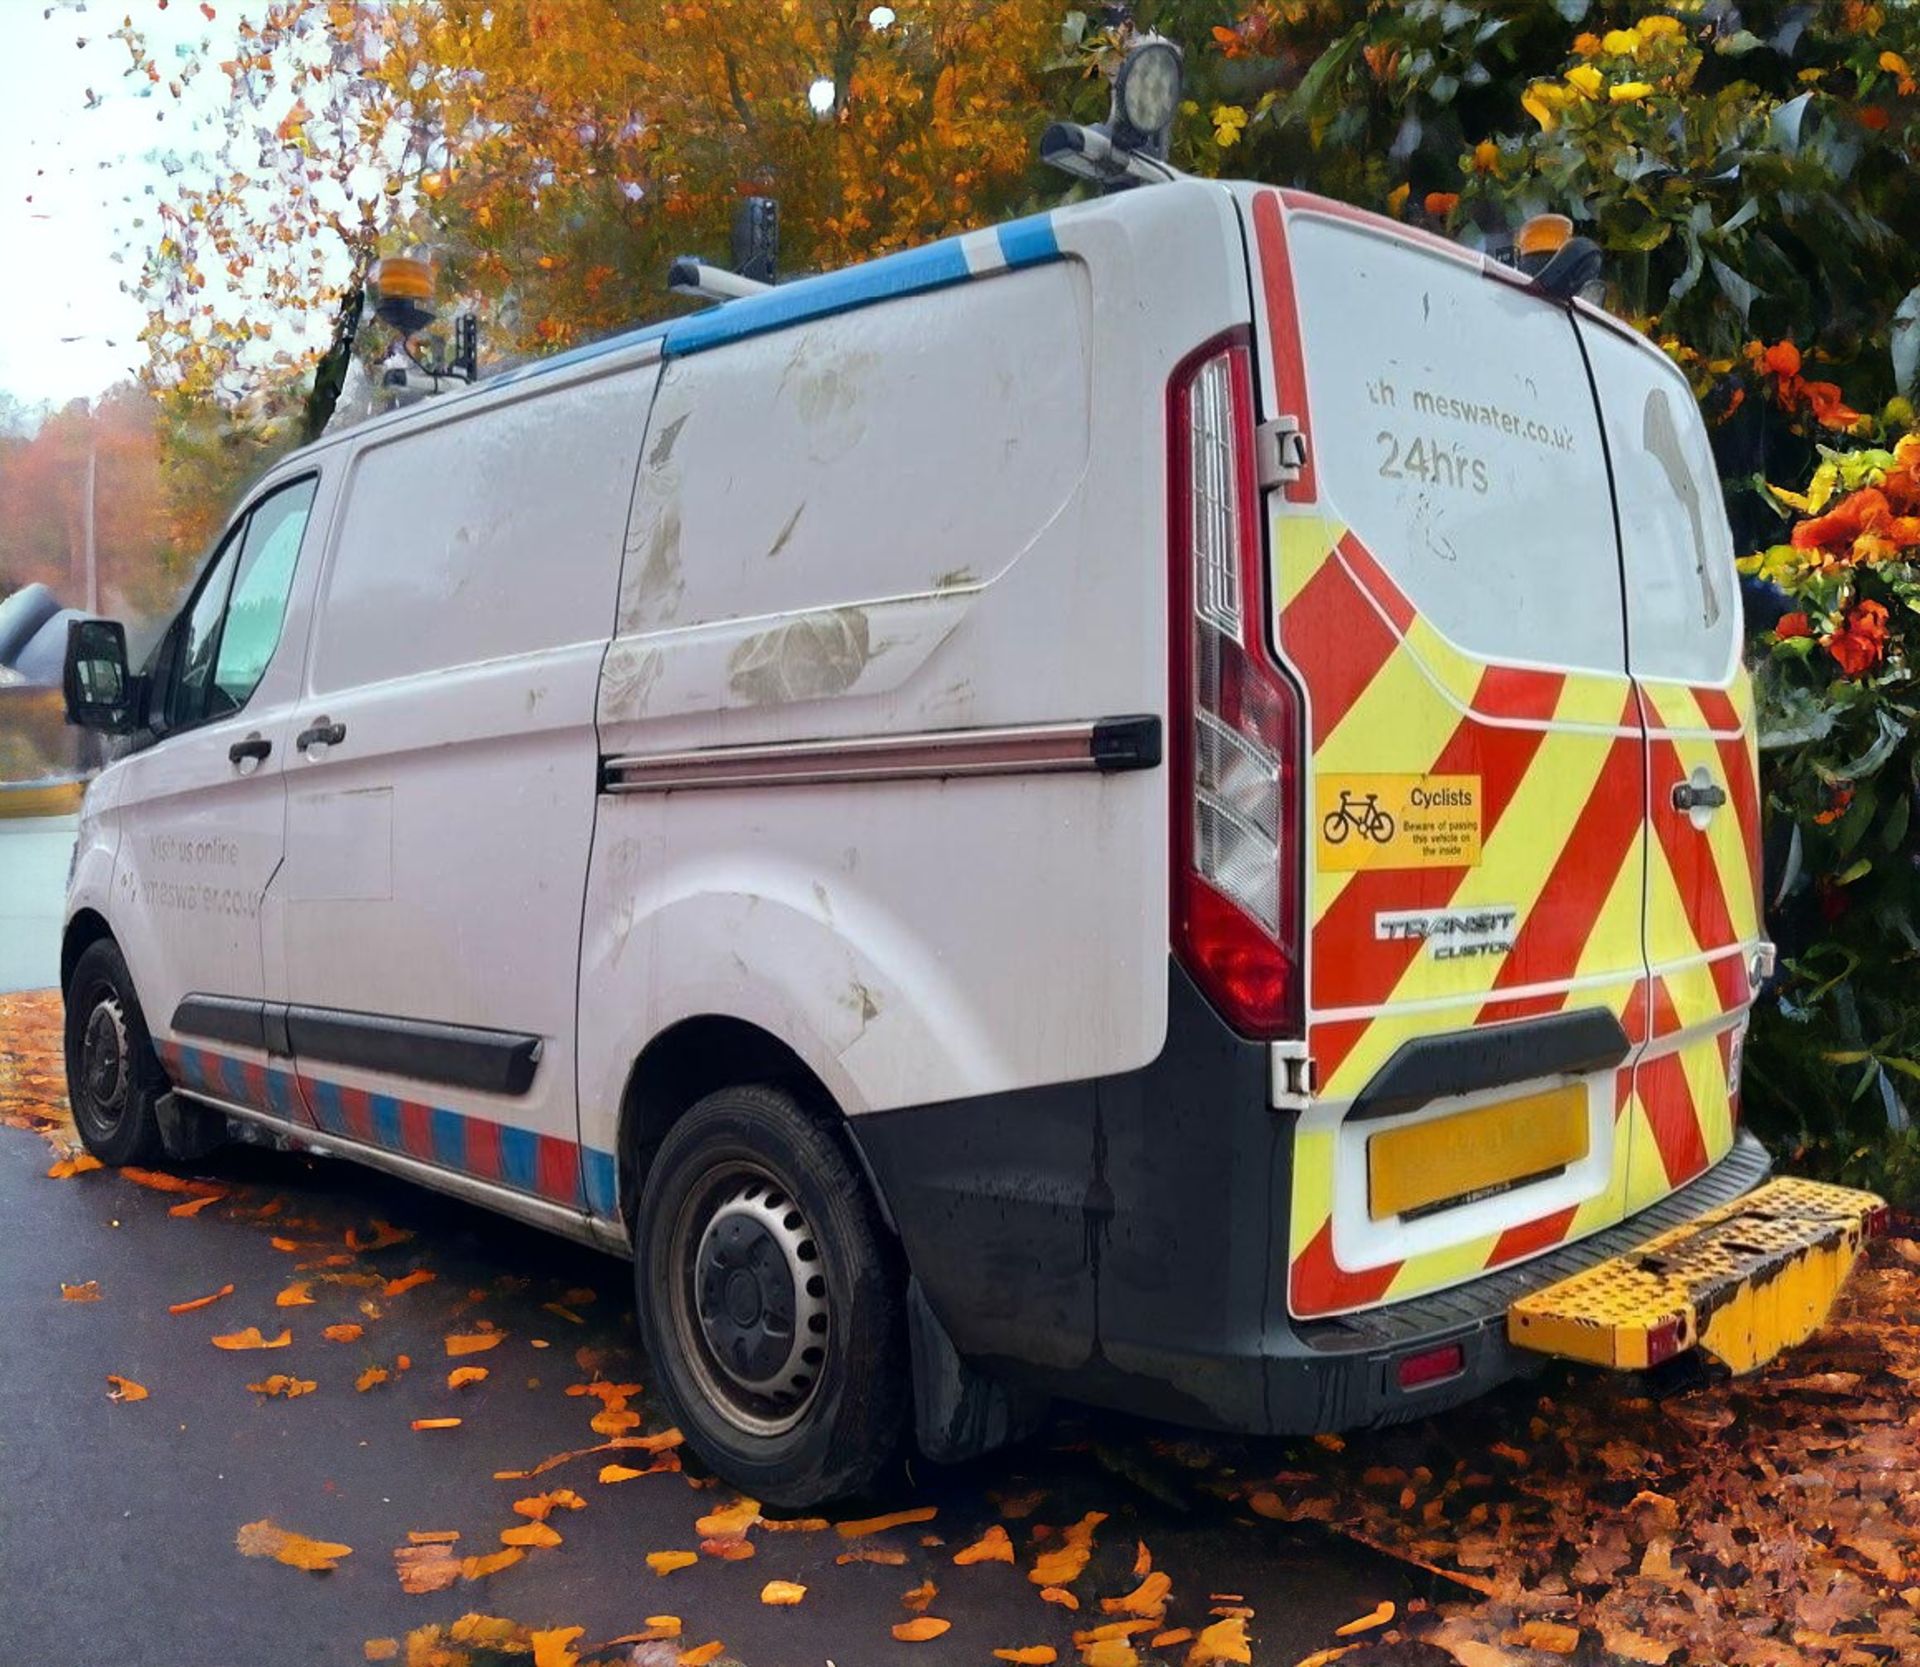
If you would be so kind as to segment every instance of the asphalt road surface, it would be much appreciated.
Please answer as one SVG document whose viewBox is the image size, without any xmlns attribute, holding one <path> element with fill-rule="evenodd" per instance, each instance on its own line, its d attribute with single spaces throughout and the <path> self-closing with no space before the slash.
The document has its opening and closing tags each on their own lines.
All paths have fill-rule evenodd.
<svg viewBox="0 0 1920 1667">
<path fill-rule="evenodd" d="M 733 1502 L 695 1463 L 609 1484 L 597 1479 L 604 1463 L 654 1464 L 645 1450 L 576 1456 L 530 1481 L 494 1478 L 607 1440 L 590 1426 L 604 1402 L 569 1385 L 648 1382 L 633 1336 L 627 1265 L 338 1161 L 232 1147 L 194 1171 L 208 1186 L 173 1192 L 105 1171 L 50 1179 L 62 1132 L 19 1127 L 60 1111 L 49 998 L 0 1000 L 0 1187 L 0 1663 L 139 1663 L 151 1667 L 357 1662 L 369 1640 L 393 1639 L 406 1662 L 409 1633 L 477 1612 L 541 1629 L 581 1626 L 575 1649 L 642 1631 L 654 1615 L 680 1618 L 678 1642 L 620 1647 L 582 1660 L 665 1662 L 717 1640 L 716 1659 L 766 1667 L 825 1662 L 992 1662 L 991 1650 L 1051 1644 L 1064 1664 L 1081 1661 L 1072 1632 L 1110 1620 L 1097 1600 L 1133 1590 L 1140 1545 L 1173 1583 L 1163 1622 L 1133 1640 L 1142 1662 L 1185 1662 L 1190 1645 L 1149 1638 L 1211 1625 L 1215 1610 L 1243 1610 L 1255 1662 L 1288 1664 L 1332 1644 L 1340 1623 L 1428 1589 L 1426 1576 L 1314 1530 L 1257 1520 L 1207 1491 L 1223 1460 L 1177 1432 L 1066 1412 L 1024 1447 L 960 1469 L 902 1468 L 878 1496 L 833 1518 L 934 1506 L 933 1518 L 851 1541 L 829 1527 L 793 1532 L 752 1529 L 748 1560 L 710 1555 L 663 1577 L 649 1570 L 647 1552 L 699 1548 L 696 1520 Z M 420 1595 L 403 1590 L 393 1554 L 415 1533 L 458 1533 L 454 1555 L 496 1552 L 520 1498 L 565 1487 L 586 1504 L 552 1513 L 562 1544 L 536 1548 L 502 1571 Z M 1040 1599 L 1033 1560 L 1087 1513 L 1101 1511 L 1076 1613 Z M 352 1549 L 330 1573 L 239 1554 L 235 1535 L 260 1521 Z M 914 1618 L 902 1595 L 930 1579 L 938 1589 L 926 1611 L 952 1627 L 929 1643 L 896 1642 L 891 1628 Z M 1000 1524 L 1019 1560 L 954 1566 L 953 1554 Z M 251 1327 L 292 1338 L 280 1349 L 228 1352 L 210 1340 Z M 503 1340 L 473 1355 L 450 1356 L 447 1338 L 491 1327 Z M 273 1373 L 316 1385 L 292 1400 L 248 1390 Z M 1278 1443 L 1236 1450 L 1238 1463 L 1283 1468 L 1288 1452 Z M 808 1587 L 793 1608 L 761 1603 L 772 1579 Z M 667 1420 L 642 1390 L 636 1434 L 660 1435 Z M 111 1401 L 109 1373 L 145 1387 L 144 1401 Z M 178 1315 L 168 1308 L 232 1284 L 232 1294 Z M 485 1381 L 450 1389 L 450 1370 L 483 1365 Z M 98 1300 L 66 1300 L 61 1287 L 93 1283 Z M 459 1417 L 457 1427 L 415 1430 L 414 1419 Z M 390 1379 L 360 1391 L 355 1379 L 378 1365 Z M 213 1189 L 223 1194 L 191 1215 L 172 1213 Z M 872 1550 L 899 1560 L 841 1563 L 842 1555 Z"/>
</svg>

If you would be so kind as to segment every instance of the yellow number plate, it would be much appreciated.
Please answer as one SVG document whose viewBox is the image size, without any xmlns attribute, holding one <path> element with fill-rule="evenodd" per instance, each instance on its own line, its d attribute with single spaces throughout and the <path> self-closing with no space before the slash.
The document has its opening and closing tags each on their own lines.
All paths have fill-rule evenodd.
<svg viewBox="0 0 1920 1667">
<path fill-rule="evenodd" d="M 1586 1156 L 1590 1146 L 1586 1088 L 1576 1085 L 1386 1130 L 1368 1141 L 1369 1209 L 1374 1220 L 1386 1219 L 1564 1168 Z"/>
</svg>

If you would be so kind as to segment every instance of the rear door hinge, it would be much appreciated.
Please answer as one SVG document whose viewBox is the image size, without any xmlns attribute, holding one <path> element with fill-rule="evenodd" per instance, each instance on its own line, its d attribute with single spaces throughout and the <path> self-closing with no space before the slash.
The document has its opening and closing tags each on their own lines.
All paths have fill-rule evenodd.
<svg viewBox="0 0 1920 1667">
<path fill-rule="evenodd" d="M 1304 1040 L 1288 1040 L 1271 1043 L 1272 1075 L 1271 1098 L 1275 1110 L 1305 1111 L 1312 1100 L 1316 1085 L 1315 1066 Z"/>
<path fill-rule="evenodd" d="M 1258 484 L 1264 489 L 1292 483 L 1299 479 L 1307 461 L 1307 441 L 1298 418 L 1284 413 L 1261 424 L 1255 431 Z"/>
</svg>

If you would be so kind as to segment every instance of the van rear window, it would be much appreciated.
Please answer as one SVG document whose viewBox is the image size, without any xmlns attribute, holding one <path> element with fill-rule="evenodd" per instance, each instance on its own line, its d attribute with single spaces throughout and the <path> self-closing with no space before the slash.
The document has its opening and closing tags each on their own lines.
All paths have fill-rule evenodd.
<svg viewBox="0 0 1920 1667">
<path fill-rule="evenodd" d="M 1306 212 L 1289 218 L 1289 242 L 1309 384 L 1316 468 L 1329 504 L 1434 626 L 1459 647 L 1481 658 L 1612 672 L 1625 670 L 1621 592 L 1606 461 L 1585 366 L 1569 315 L 1455 262 L 1364 228 Z"/>
</svg>

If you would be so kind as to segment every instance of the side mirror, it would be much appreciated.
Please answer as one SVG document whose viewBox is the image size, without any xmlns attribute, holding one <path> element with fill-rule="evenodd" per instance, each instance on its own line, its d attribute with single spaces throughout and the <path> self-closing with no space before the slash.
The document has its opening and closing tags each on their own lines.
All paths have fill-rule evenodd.
<svg viewBox="0 0 1920 1667">
<path fill-rule="evenodd" d="M 128 733 L 139 726 L 135 680 L 128 667 L 124 626 L 114 620 L 78 619 L 69 622 L 63 681 L 67 723 L 112 735 Z"/>
</svg>

